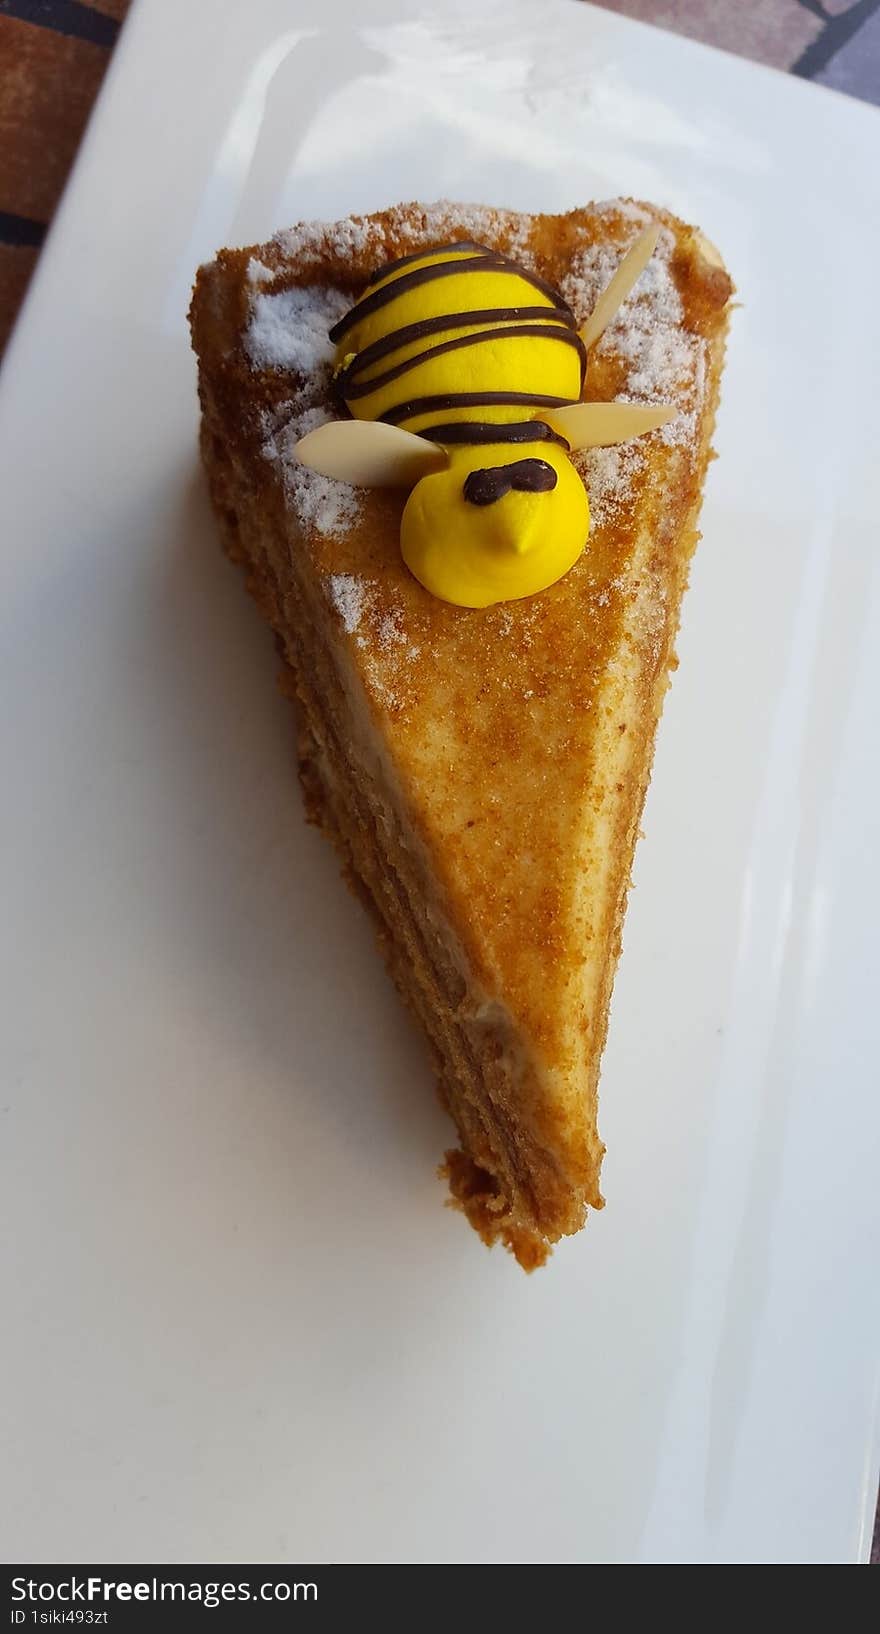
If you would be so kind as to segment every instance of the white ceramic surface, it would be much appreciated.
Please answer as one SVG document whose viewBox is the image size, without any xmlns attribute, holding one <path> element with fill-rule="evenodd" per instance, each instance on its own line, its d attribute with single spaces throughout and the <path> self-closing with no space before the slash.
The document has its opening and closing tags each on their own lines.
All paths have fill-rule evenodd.
<svg viewBox="0 0 880 1634">
<path fill-rule="evenodd" d="M 0 758 L 2 1198 L 4 1555 L 32 1560 L 850 1562 L 866 1556 L 876 1488 L 880 1153 L 876 699 L 880 690 L 876 434 L 879 115 L 874 110 L 566 0 L 449 4 L 140 0 L 130 21 L 0 379 Z M 195 461 L 196 405 L 184 313 L 193 267 L 222 243 L 256 240 L 291 220 L 445 195 L 546 210 L 621 191 L 659 200 L 701 225 L 723 249 L 740 287 L 704 525 L 644 826 L 601 1087 L 607 1209 L 530 1280 L 447 1210 L 433 1169 L 448 1137 L 421 1044 L 403 1016 L 328 850 L 300 818 L 289 710 L 276 693 L 271 642 L 216 546 Z"/>
</svg>

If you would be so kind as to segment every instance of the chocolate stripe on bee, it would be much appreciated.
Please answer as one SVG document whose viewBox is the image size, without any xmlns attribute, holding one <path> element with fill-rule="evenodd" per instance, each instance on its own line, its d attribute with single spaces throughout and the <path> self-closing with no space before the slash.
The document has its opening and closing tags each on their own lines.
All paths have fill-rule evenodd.
<svg viewBox="0 0 880 1634">
<path fill-rule="evenodd" d="M 499 341 L 526 337 L 561 342 L 573 347 L 580 356 L 582 383 L 587 364 L 586 349 L 577 332 L 558 326 L 552 328 L 538 324 L 522 324 L 487 330 L 449 340 L 428 348 L 358 385 L 347 384 L 344 389 L 345 399 L 354 400 L 371 395 L 422 364 L 452 351 L 492 341 Z"/>
<path fill-rule="evenodd" d="M 344 396 L 347 383 L 363 370 L 404 346 L 423 338 L 452 329 L 472 327 L 478 324 L 517 322 L 523 320 L 541 319 L 545 325 L 576 329 L 576 321 L 572 314 L 548 307 L 510 306 L 511 307 L 476 309 L 441 315 L 402 326 L 353 355 L 350 361 L 337 372 L 334 383 Z"/>
<path fill-rule="evenodd" d="M 481 392 L 477 391 L 435 395 L 412 399 L 402 404 L 396 405 L 378 417 L 381 422 L 393 424 L 431 412 L 444 412 L 448 409 L 464 407 L 515 406 L 540 408 L 545 407 L 554 408 L 574 405 L 578 399 L 520 392 Z"/>
<path fill-rule="evenodd" d="M 440 423 L 424 428 L 417 434 L 428 440 L 447 445 L 476 446 L 486 444 L 517 444 L 546 441 L 556 443 L 570 452 L 570 442 L 540 419 L 520 422 L 498 422 L 464 421 Z"/>
<path fill-rule="evenodd" d="M 414 270 L 362 297 L 329 331 L 330 340 L 335 344 L 356 324 L 412 290 L 432 281 L 452 275 L 464 275 L 478 272 L 503 272 L 524 281 L 544 294 L 550 301 L 552 307 L 566 312 L 571 311 L 558 292 L 535 274 L 516 266 L 503 256 L 494 254 L 485 254 L 462 260 L 455 259 Z"/>
<path fill-rule="evenodd" d="M 375 284 L 408 265 L 431 256 L 458 253 L 478 252 L 482 254 L 494 254 L 490 247 L 473 241 L 461 240 L 447 243 L 433 248 L 424 248 L 400 257 L 379 268 L 369 279 L 366 286 L 368 290 Z"/>
</svg>

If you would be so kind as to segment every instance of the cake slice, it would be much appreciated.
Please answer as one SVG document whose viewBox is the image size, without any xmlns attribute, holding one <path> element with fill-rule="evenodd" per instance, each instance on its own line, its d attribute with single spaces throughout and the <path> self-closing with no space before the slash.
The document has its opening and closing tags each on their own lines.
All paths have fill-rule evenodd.
<svg viewBox="0 0 880 1634">
<path fill-rule="evenodd" d="M 374 919 L 391 973 L 430 1041 L 440 1092 L 459 1133 L 444 1167 L 453 1198 L 487 1244 L 501 1240 L 530 1271 L 601 1202 L 597 1085 L 631 866 L 697 522 L 716 406 L 732 285 L 717 253 L 695 229 L 648 205 L 618 200 L 557 216 L 525 216 L 486 208 L 410 205 L 337 223 L 300 225 L 259 247 L 222 252 L 198 273 L 191 313 L 202 413 L 202 453 L 225 548 L 246 569 L 250 588 L 277 635 L 296 712 L 306 812 L 334 841 L 350 881 Z M 540 593 L 482 608 L 453 606 L 424 589 L 401 559 L 400 528 L 405 493 L 356 488 L 314 473 L 296 459 L 299 439 L 341 411 L 333 389 L 334 346 L 327 335 L 384 263 L 455 240 L 500 250 L 559 291 L 579 322 L 585 322 L 634 238 L 654 221 L 661 226 L 658 250 L 589 358 L 584 397 L 673 405 L 670 423 L 633 441 L 572 456 L 589 495 L 591 526 L 586 548 L 570 570 Z"/>
</svg>

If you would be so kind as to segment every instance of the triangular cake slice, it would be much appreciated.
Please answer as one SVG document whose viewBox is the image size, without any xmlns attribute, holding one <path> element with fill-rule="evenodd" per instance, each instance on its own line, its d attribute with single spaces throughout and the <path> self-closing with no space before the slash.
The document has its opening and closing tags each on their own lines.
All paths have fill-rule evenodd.
<svg viewBox="0 0 880 1634">
<path fill-rule="evenodd" d="M 279 637 L 298 710 L 302 779 L 309 814 L 335 842 L 350 879 L 373 915 L 392 975 L 430 1040 L 443 1100 L 458 1128 L 459 1146 L 445 1158 L 451 1192 L 485 1242 L 503 1241 L 527 1270 L 541 1264 L 555 1240 L 582 1227 L 588 1207 L 601 1207 L 597 1083 L 635 843 L 697 525 L 717 398 L 732 285 L 717 253 L 697 230 L 648 205 L 618 200 L 556 216 L 527 216 L 476 207 L 410 205 L 337 223 L 297 226 L 260 247 L 223 252 L 198 274 L 190 321 L 199 362 L 203 454 L 222 537 Z M 592 525 L 585 553 L 566 576 L 537 595 L 476 611 L 448 604 L 424 590 L 404 566 L 398 541 L 403 495 L 348 487 L 309 471 L 295 460 L 297 439 L 339 411 L 332 394 L 329 330 L 383 263 L 438 243 L 467 239 L 505 252 L 560 290 L 579 320 L 585 320 L 629 245 L 651 221 L 663 224 L 655 256 L 589 359 L 585 397 L 672 403 L 678 412 L 668 425 L 637 440 L 574 457 L 589 493 Z"/>
</svg>

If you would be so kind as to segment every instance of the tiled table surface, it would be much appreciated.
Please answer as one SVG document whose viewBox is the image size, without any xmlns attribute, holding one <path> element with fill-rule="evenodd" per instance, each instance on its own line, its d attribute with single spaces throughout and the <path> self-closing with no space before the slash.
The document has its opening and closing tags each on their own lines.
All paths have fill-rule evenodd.
<svg viewBox="0 0 880 1634">
<path fill-rule="evenodd" d="M 130 0 L 0 0 L 0 357 L 31 275 L 47 228 L 63 188 Z M 732 51 L 880 105 L 880 0 L 678 0 L 597 0 L 607 8 Z M 880 1508 L 871 1561 L 880 1565 Z"/>
</svg>

